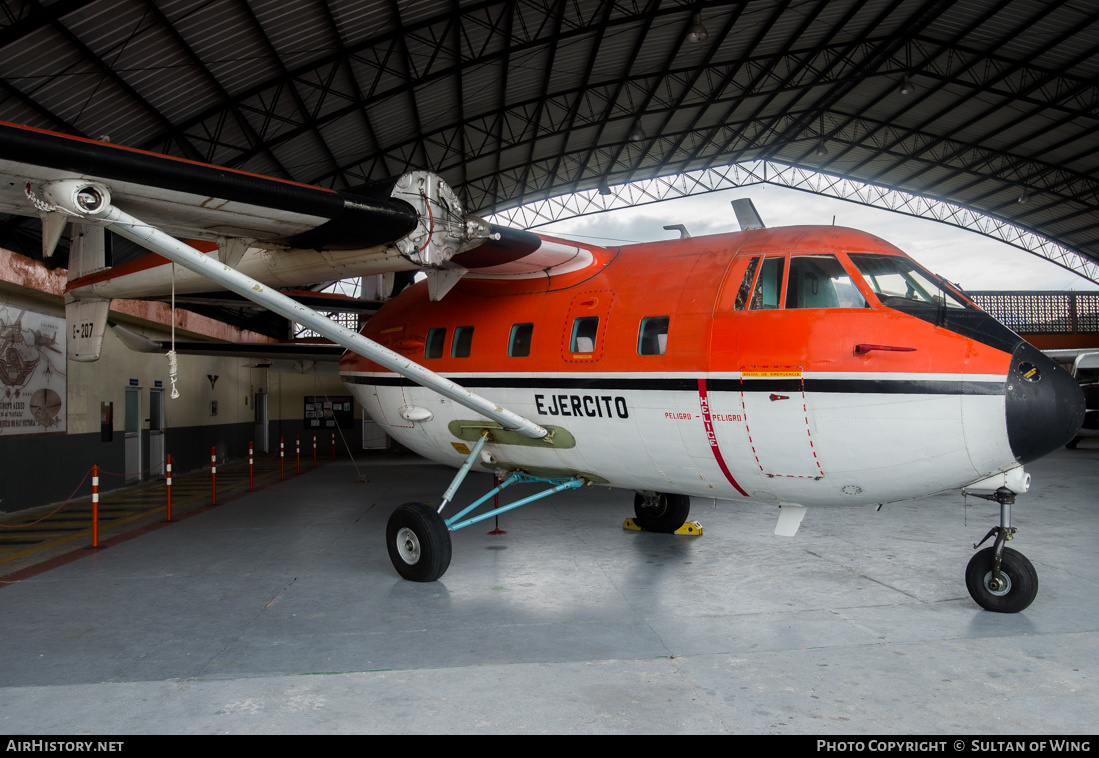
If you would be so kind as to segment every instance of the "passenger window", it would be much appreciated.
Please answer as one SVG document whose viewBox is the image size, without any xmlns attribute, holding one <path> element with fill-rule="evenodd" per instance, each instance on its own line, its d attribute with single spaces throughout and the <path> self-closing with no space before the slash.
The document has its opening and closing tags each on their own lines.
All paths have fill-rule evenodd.
<svg viewBox="0 0 1099 758">
<path fill-rule="evenodd" d="M 446 333 L 446 328 L 434 328 L 429 330 L 425 347 L 425 358 L 441 358 L 443 354 L 443 350 Z"/>
<path fill-rule="evenodd" d="M 759 256 L 755 256 L 750 261 L 748 265 L 736 297 L 734 308 L 736 310 L 744 310 L 747 305 L 752 286 L 758 266 L 759 260 Z"/>
<path fill-rule="evenodd" d="M 465 358 L 470 356 L 474 327 L 470 326 L 456 327 L 452 343 L 452 357 L 459 358 Z"/>
<path fill-rule="evenodd" d="M 785 258 L 776 256 L 766 258 L 762 266 L 760 274 L 755 286 L 750 306 L 750 310 L 775 309 L 779 308 L 779 301 L 782 286 Z"/>
<path fill-rule="evenodd" d="M 642 319 L 639 331 L 638 350 L 638 355 L 663 355 L 666 351 L 667 338 L 669 323 L 669 317 L 649 317 Z"/>
<path fill-rule="evenodd" d="M 866 308 L 868 303 L 852 282 L 851 278 L 835 256 L 831 255 L 792 256 L 787 288 L 786 308 Z"/>
<path fill-rule="evenodd" d="M 508 346 L 508 355 L 511 357 L 526 357 L 530 355 L 533 326 L 533 323 L 513 324 Z"/>
<path fill-rule="evenodd" d="M 595 349 L 595 342 L 598 331 L 598 317 L 581 317 L 574 320 L 570 349 L 571 353 L 593 353 Z"/>
</svg>

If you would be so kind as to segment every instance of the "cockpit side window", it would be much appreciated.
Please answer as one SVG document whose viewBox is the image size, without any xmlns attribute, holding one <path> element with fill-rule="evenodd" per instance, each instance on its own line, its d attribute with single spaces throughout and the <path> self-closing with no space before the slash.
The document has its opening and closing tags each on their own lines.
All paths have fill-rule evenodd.
<svg viewBox="0 0 1099 758">
<path fill-rule="evenodd" d="M 760 258 L 759 256 L 754 256 L 750 260 L 735 299 L 734 309 L 739 311 L 746 308 L 757 271 Z"/>
<path fill-rule="evenodd" d="M 780 298 L 782 290 L 785 256 L 770 256 L 764 260 L 750 303 L 750 310 L 757 310 L 776 309 L 780 307 Z"/>
<path fill-rule="evenodd" d="M 791 257 L 785 308 L 866 308 L 867 303 L 836 256 L 824 254 L 815 255 L 795 255 Z"/>
<path fill-rule="evenodd" d="M 976 309 L 971 304 L 958 295 L 939 278 L 932 275 L 907 258 L 869 253 L 852 253 L 848 256 L 861 274 L 869 287 L 886 307 L 924 306 L 943 307 L 950 309 Z"/>
</svg>

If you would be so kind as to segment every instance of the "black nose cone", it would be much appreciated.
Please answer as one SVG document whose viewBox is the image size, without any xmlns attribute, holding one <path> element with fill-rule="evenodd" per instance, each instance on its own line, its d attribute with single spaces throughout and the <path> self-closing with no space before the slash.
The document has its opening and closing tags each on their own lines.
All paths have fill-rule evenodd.
<svg viewBox="0 0 1099 758">
<path fill-rule="evenodd" d="M 1023 342 L 1014 350 L 1006 384 L 1006 411 L 1008 438 L 1014 457 L 1023 464 L 1039 459 L 1071 440 L 1076 434 L 1083 422 L 1085 407 L 1083 393 L 1069 372 L 1059 366 L 1028 343 Z"/>
</svg>

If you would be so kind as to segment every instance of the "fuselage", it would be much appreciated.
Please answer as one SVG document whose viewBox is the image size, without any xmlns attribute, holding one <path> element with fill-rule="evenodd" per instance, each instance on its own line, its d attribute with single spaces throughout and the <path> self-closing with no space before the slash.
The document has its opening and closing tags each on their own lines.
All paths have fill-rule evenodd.
<svg viewBox="0 0 1099 758">
<path fill-rule="evenodd" d="M 725 499 L 742 497 L 804 505 L 881 503 L 966 485 L 1034 459 L 1072 438 L 1079 422 L 1071 377 L 940 280 L 925 273 L 896 247 L 867 233 L 835 227 L 788 227 L 615 248 L 590 247 L 592 265 L 564 275 L 487 281 L 466 276 L 439 302 L 430 302 L 424 283 L 410 288 L 386 305 L 365 327 L 362 334 L 558 433 L 554 446 L 521 444 L 500 434 L 491 437 L 479 466 L 487 470 L 521 470 L 548 476 L 578 475 L 611 486 Z M 349 352 L 341 362 L 341 374 L 370 416 L 400 443 L 435 461 L 460 466 L 483 423 L 476 414 Z"/>
</svg>

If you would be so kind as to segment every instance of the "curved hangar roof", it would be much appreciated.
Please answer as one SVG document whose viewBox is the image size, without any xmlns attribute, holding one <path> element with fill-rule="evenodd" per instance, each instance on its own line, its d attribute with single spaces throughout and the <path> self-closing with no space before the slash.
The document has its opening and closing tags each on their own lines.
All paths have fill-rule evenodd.
<svg viewBox="0 0 1099 758">
<path fill-rule="evenodd" d="M 1099 87 L 1099 5 L 1089 0 L 819 0 L 692 2 L 685 0 L 431 0 L 368 2 L 361 0 L 43 0 L 5 4 L 0 20 L 0 119 L 340 189 L 395 177 L 411 168 L 440 172 L 473 210 L 487 213 L 570 191 L 748 160 L 772 160 L 957 203 L 1029 229 L 1099 262 Z"/>
</svg>

